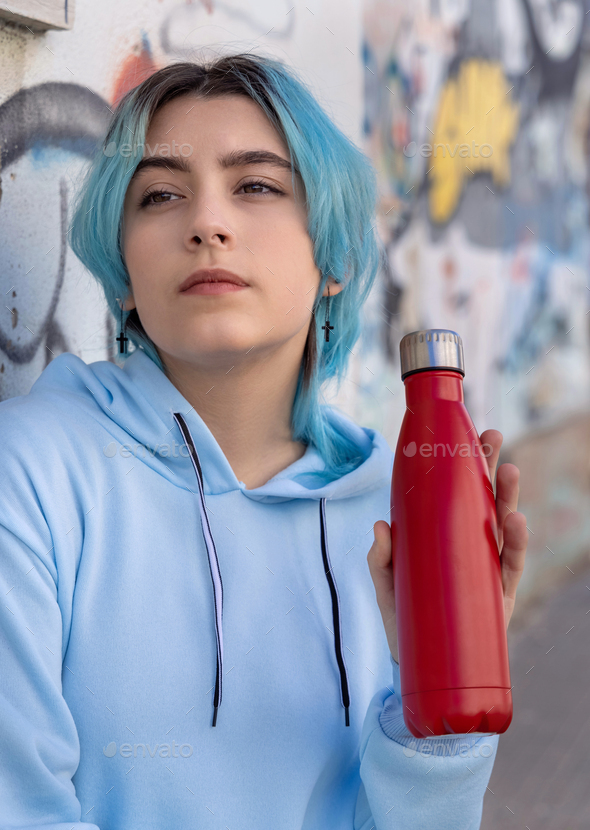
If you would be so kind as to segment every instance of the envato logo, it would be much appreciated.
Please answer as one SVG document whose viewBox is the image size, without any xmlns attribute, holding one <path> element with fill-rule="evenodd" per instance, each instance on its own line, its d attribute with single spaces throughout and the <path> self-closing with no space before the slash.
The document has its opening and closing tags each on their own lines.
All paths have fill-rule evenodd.
<svg viewBox="0 0 590 830">
<path fill-rule="evenodd" d="M 118 144 L 114 141 L 103 147 L 103 153 L 106 157 L 113 158 L 118 152 L 123 158 L 128 158 L 134 155 L 142 155 L 146 146 L 148 151 L 147 156 L 156 155 L 160 155 L 164 157 L 170 157 L 178 154 L 174 151 L 178 147 L 179 154 L 186 158 L 193 154 L 193 146 L 188 143 L 179 144 L 173 140 L 172 144 L 164 143 L 156 143 L 153 149 L 149 143 L 136 144 L 124 143 Z"/>
<path fill-rule="evenodd" d="M 436 740 L 432 738 L 426 738 L 421 741 L 418 748 L 418 740 L 411 742 L 409 746 L 404 746 L 403 752 L 406 757 L 411 758 L 419 754 L 423 757 L 438 756 L 445 757 L 457 755 L 462 758 L 475 757 L 490 758 L 494 751 L 492 744 L 487 743 L 471 746 L 466 742 L 457 742 L 456 738 L 451 741 Z"/>
<path fill-rule="evenodd" d="M 493 453 L 493 447 L 486 443 L 479 445 L 473 439 L 470 445 L 469 443 L 455 444 L 453 448 L 448 444 L 437 443 L 433 444 L 429 443 L 422 443 L 419 448 L 414 440 L 403 447 L 403 452 L 406 457 L 414 457 L 418 452 L 423 457 L 446 457 L 448 450 L 448 455 L 453 458 L 457 453 L 459 457 L 478 457 L 483 456 L 487 458 Z"/>
<path fill-rule="evenodd" d="M 139 757 L 150 757 L 155 758 L 157 753 L 161 757 L 177 757 L 187 758 L 191 756 L 193 752 L 193 746 L 187 743 L 180 745 L 173 741 L 172 748 L 172 753 L 170 744 L 166 743 L 162 744 L 156 744 L 153 750 L 149 744 L 138 743 L 133 745 L 126 743 L 121 744 L 119 748 L 119 753 L 123 758 L 137 757 L 138 748 L 141 748 L 143 754 Z M 111 758 L 117 754 L 117 743 L 113 741 L 103 748 L 103 753 L 106 757 Z M 179 754 L 175 753 L 178 748 Z"/>
<path fill-rule="evenodd" d="M 444 144 L 440 143 L 433 144 L 427 143 L 423 144 L 418 148 L 417 142 L 411 142 L 403 147 L 403 154 L 408 158 L 414 157 L 418 152 L 423 158 L 436 157 L 440 156 L 446 157 L 447 153 L 450 158 L 454 158 L 457 154 L 460 158 L 482 158 L 486 159 L 491 157 L 493 153 L 492 145 L 485 143 L 480 145 L 472 141 L 471 146 L 467 143 L 455 144 L 453 148 L 447 143 Z M 438 152 L 439 148 L 443 149 L 441 153 Z"/>
<path fill-rule="evenodd" d="M 132 456 L 142 458 L 146 458 L 146 452 L 153 457 L 156 454 L 167 457 L 178 457 L 178 455 L 186 458 L 190 457 L 189 449 L 185 443 L 179 444 L 175 441 L 171 444 L 167 443 L 155 444 L 153 448 L 147 447 L 141 443 L 117 445 L 114 441 L 103 447 L 103 454 L 107 457 L 112 459 L 118 452 L 122 457 L 127 458 Z"/>
</svg>

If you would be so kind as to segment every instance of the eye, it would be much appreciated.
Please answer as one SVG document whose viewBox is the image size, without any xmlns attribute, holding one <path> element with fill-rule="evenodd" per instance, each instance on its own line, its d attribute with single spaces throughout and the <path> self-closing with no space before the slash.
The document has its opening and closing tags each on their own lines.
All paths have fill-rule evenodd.
<svg viewBox="0 0 590 830">
<path fill-rule="evenodd" d="M 169 195 L 170 196 L 176 196 L 178 195 L 164 190 L 157 189 L 149 191 L 143 196 L 139 204 L 140 209 L 147 206 L 159 204 L 165 204 L 171 202 L 168 200 L 161 202 L 160 201 L 156 202 L 152 201 L 152 197 Z"/>
<path fill-rule="evenodd" d="M 154 189 L 145 193 L 139 204 L 140 208 L 170 203 L 171 199 L 159 200 L 155 201 L 157 197 L 170 196 L 175 196 L 178 198 L 183 198 L 182 196 L 160 189 Z M 266 192 L 257 191 L 248 193 L 245 195 L 254 195 L 267 196 L 272 193 L 284 195 L 283 191 L 260 180 L 252 180 L 241 185 L 240 190 L 246 188 L 266 188 Z"/>
<path fill-rule="evenodd" d="M 263 187 L 267 189 L 267 191 L 277 194 L 283 194 L 283 191 L 264 182 L 260 180 L 252 180 L 245 183 L 241 185 L 240 189 L 252 187 Z M 268 192 L 263 193 L 258 190 L 258 195 L 264 196 L 270 195 Z M 250 193 L 249 195 L 257 195 L 256 193 Z"/>
</svg>

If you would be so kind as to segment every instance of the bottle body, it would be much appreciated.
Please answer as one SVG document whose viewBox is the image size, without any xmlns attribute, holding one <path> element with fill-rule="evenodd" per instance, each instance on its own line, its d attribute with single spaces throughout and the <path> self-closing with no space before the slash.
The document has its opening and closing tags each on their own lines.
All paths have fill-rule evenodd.
<svg viewBox="0 0 590 830">
<path fill-rule="evenodd" d="M 406 409 L 396 449 L 392 476 L 391 503 L 392 541 L 402 700 L 405 724 L 416 738 L 472 732 L 500 733 L 507 729 L 512 718 L 512 702 L 494 493 L 486 459 L 487 447 L 483 447 L 464 403 L 462 374 L 449 368 L 415 371 L 405 377 Z"/>
</svg>

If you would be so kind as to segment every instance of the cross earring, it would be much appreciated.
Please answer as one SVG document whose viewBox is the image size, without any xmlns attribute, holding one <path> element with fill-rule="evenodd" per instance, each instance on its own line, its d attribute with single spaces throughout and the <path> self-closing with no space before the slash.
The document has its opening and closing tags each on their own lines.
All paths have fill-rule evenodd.
<svg viewBox="0 0 590 830">
<path fill-rule="evenodd" d="M 322 326 L 322 329 L 325 330 L 325 339 L 328 343 L 329 339 L 329 335 L 330 331 L 334 329 L 334 326 L 331 326 L 329 322 L 329 305 L 330 301 L 329 284 L 328 286 L 328 293 L 326 307 L 326 316 L 325 325 Z"/>
<path fill-rule="evenodd" d="M 119 342 L 119 354 L 127 354 L 127 345 L 128 339 L 125 335 L 125 327 L 126 323 L 123 323 L 123 308 L 121 303 L 121 328 L 120 335 L 116 339 L 117 342 Z M 119 301 L 120 302 L 119 298 L 115 298 Z"/>
</svg>

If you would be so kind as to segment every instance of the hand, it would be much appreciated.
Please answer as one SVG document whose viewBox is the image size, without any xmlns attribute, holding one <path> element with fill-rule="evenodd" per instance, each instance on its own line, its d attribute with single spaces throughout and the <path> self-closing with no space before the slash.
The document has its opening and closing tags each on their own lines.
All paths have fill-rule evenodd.
<svg viewBox="0 0 590 830">
<path fill-rule="evenodd" d="M 519 470 L 514 464 L 506 463 L 498 467 L 495 492 L 499 550 L 501 554 L 501 568 L 504 602 L 505 625 L 507 629 L 514 609 L 517 587 L 523 572 L 528 541 L 525 515 L 516 511 L 519 492 Z M 382 617 L 390 650 L 394 660 L 399 663 L 392 556 L 392 532 L 388 523 L 379 519 L 374 526 L 375 540 L 367 556 L 367 560 L 375 588 L 377 601 Z M 482 444 L 488 443 L 494 449 L 487 460 L 491 481 L 493 482 L 503 437 L 499 431 L 491 429 L 483 432 L 480 437 Z M 395 545 L 395 525 L 393 525 L 393 540 Z"/>
</svg>

